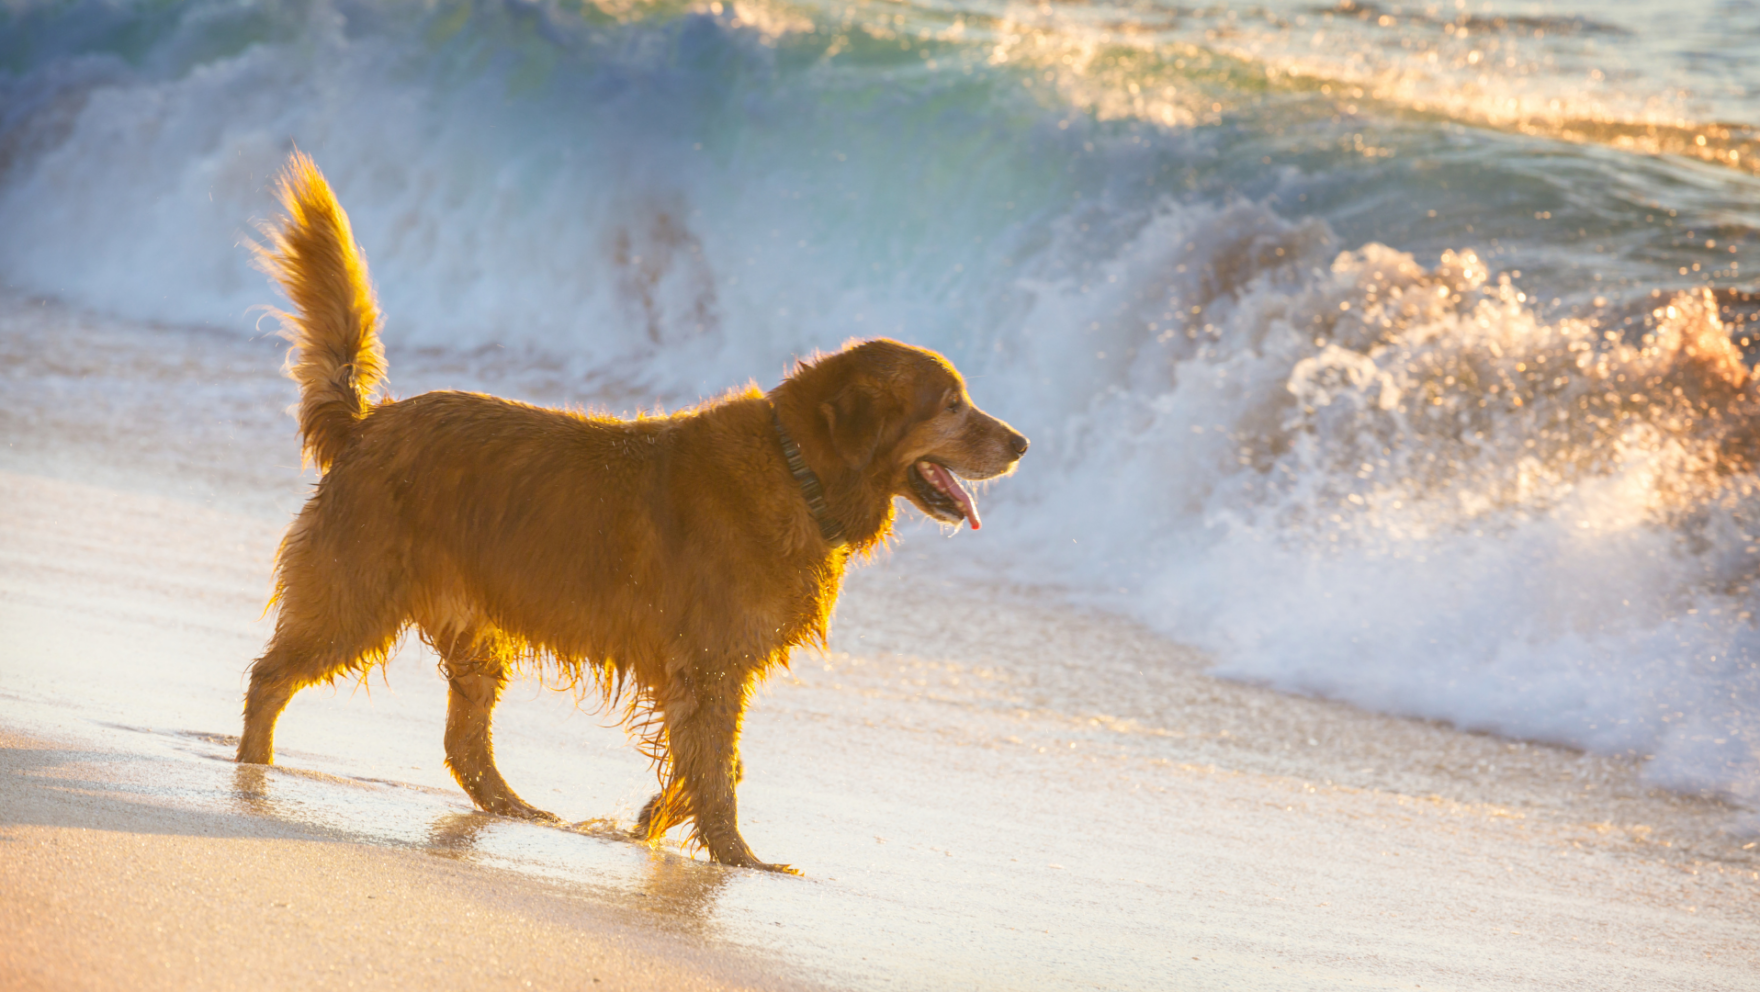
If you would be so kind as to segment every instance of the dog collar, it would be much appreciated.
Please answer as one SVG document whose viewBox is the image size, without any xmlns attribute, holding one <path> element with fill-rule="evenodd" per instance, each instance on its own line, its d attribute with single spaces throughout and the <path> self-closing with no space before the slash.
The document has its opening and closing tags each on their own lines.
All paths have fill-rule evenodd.
<svg viewBox="0 0 1760 992">
<path fill-rule="evenodd" d="M 825 541 L 834 548 L 842 547 L 848 544 L 841 525 L 833 518 L 825 500 L 823 486 L 818 476 L 807 466 L 798 446 L 782 425 L 777 408 L 772 403 L 772 422 L 788 467 L 795 479 Z"/>
</svg>

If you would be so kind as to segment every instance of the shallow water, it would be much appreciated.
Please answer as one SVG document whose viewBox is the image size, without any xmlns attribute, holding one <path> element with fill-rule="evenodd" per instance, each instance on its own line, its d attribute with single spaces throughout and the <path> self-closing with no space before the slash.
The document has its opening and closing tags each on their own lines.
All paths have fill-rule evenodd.
<svg viewBox="0 0 1760 992">
<path fill-rule="evenodd" d="M 1137 4 L 902 3 L 439 3 L 180 0 L 170 4 L 23 3 L 0 15 L 0 281 L 119 319 L 258 335 L 268 290 L 239 245 L 271 208 L 265 184 L 295 143 L 314 155 L 336 185 L 375 267 L 393 352 L 423 353 L 427 369 L 503 368 L 529 392 L 632 409 L 776 379 L 791 356 L 860 335 L 891 334 L 946 351 L 972 379 L 974 396 L 1036 440 L 1018 477 L 987 489 L 984 541 L 958 541 L 947 574 L 999 577 L 1125 614 L 1212 654 L 1224 674 L 1370 707 L 1645 760 L 1649 782 L 1753 805 L 1760 789 L 1760 652 L 1753 627 L 1755 410 L 1745 255 L 1755 241 L 1754 101 L 1760 20 L 1743 2 L 1272 4 L 1235 8 Z M 392 363 L 394 392 L 465 382 Z M 217 381 L 215 402 L 255 402 Z"/>
<path fill-rule="evenodd" d="M 852 574 L 827 654 L 802 653 L 759 694 L 745 733 L 742 829 L 760 856 L 796 863 L 803 879 L 715 868 L 668 844 L 653 850 L 620 837 L 655 784 L 647 764 L 604 717 L 528 680 L 515 684 L 497 713 L 497 758 L 516 790 L 581 827 L 548 828 L 474 813 L 440 762 L 445 690 L 431 656 L 415 640 L 364 685 L 306 690 L 281 719 L 276 769 L 232 765 L 246 666 L 269 632 L 262 614 L 273 546 L 305 490 L 282 409 L 292 399 L 272 342 L 129 324 L 11 297 L 0 311 L 0 423 L 11 443 L 0 454 L 0 726 L 78 745 L 128 801 L 298 825 L 347 840 L 407 848 L 501 872 L 537 877 L 644 923 L 767 961 L 832 987 L 865 989 L 1490 988 L 1572 987 L 1739 988 L 1753 970 L 1760 859 L 1739 833 L 1740 807 L 1650 790 L 1633 763 L 1385 716 L 1206 675 L 1212 659 L 1118 617 L 1072 609 L 1055 593 L 963 578 L 948 563 L 984 536 L 908 527 L 893 554 Z M 551 379 L 404 353 L 405 381 L 455 380 L 562 402 Z"/>
<path fill-rule="evenodd" d="M 841 639 L 853 652 L 801 658 L 756 701 L 746 733 L 741 825 L 758 852 L 797 863 L 804 879 L 714 868 L 671 847 L 651 849 L 622 838 L 654 779 L 618 729 L 531 683 L 518 684 L 497 713 L 498 761 L 525 797 L 583 824 L 571 831 L 476 814 L 438 761 L 445 689 L 426 653 L 408 649 L 366 687 L 303 692 L 282 720 L 277 768 L 232 765 L 242 664 L 263 632 L 252 596 L 276 532 L 266 521 L 138 494 L 11 473 L 0 478 L 10 505 L 30 515 L 8 527 L 0 717 L 8 727 L 74 742 L 130 802 L 280 821 L 352 841 L 399 846 L 551 881 L 639 922 L 762 959 L 836 988 L 1264 988 L 1527 987 L 1532 980 L 1643 974 L 1659 987 L 1736 988 L 1751 965 L 1755 860 L 1720 831 L 1732 811 L 1651 797 L 1626 766 L 1310 704 L 1289 713 L 1272 693 L 1220 684 L 1196 673 L 1198 659 L 1115 624 L 978 600 L 897 566 L 852 587 Z M 1076 710 L 1058 675 L 1099 682 L 1150 660 L 1185 677 L 1162 681 L 1160 699 L 1181 699 L 1184 719 L 1159 724 Z M 1009 635 L 1043 645 L 1071 641 L 1075 652 L 1011 645 Z M 1507 932 L 1530 935 L 1519 947 L 1491 949 Z M 1599 890 L 1618 878 L 1624 902 Z M 948 625 L 965 633 L 926 641 Z"/>
</svg>

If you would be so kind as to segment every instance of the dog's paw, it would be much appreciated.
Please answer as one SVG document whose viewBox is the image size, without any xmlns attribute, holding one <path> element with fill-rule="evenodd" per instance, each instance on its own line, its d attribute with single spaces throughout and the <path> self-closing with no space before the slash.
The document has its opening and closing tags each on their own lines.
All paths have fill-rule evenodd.
<svg viewBox="0 0 1760 992">
<path fill-rule="evenodd" d="M 790 865 L 773 863 L 753 862 L 745 867 L 771 872 L 796 876 L 802 876 L 802 872 Z"/>
<path fill-rule="evenodd" d="M 553 824 L 565 824 L 562 818 L 550 812 L 537 808 L 518 800 L 504 800 L 483 805 L 485 811 L 498 815 L 535 822 Z"/>
<path fill-rule="evenodd" d="M 630 832 L 619 825 L 615 820 L 607 818 L 590 818 L 582 821 L 562 823 L 565 828 L 574 832 L 606 837 L 625 838 L 629 836 Z"/>
</svg>

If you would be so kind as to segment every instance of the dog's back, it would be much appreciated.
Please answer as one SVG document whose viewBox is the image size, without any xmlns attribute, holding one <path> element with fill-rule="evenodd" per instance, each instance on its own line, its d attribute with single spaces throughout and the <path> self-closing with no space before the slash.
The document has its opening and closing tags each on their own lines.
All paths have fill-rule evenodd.
<svg viewBox="0 0 1760 992">
<path fill-rule="evenodd" d="M 710 635 L 742 654 L 771 653 L 781 631 L 787 644 L 824 617 L 813 601 L 835 597 L 835 585 L 792 566 L 790 554 L 811 555 L 810 538 L 778 504 L 799 496 L 773 486 L 753 486 L 754 468 L 778 459 L 766 434 L 768 405 L 754 390 L 675 416 L 626 421 L 540 408 L 475 394 L 442 391 L 379 405 L 359 424 L 355 440 L 337 455 L 299 526 L 305 548 L 285 548 L 283 585 L 350 587 L 350 601 L 411 620 L 436 639 L 467 628 L 491 627 L 537 656 L 570 670 L 585 665 L 640 669 L 648 682 L 663 675 L 677 641 Z M 765 636 L 742 640 L 725 619 L 743 616 Z"/>
</svg>

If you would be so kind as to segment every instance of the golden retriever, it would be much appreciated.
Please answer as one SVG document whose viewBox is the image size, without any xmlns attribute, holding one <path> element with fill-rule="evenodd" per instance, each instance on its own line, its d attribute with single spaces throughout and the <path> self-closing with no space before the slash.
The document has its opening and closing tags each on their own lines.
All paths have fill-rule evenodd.
<svg viewBox="0 0 1760 992">
<path fill-rule="evenodd" d="M 934 352 L 888 340 L 870 340 L 801 362 L 767 395 L 752 385 L 678 414 L 625 420 L 538 407 L 472 393 L 439 391 L 399 400 L 373 398 L 384 370 L 377 304 L 362 254 L 329 187 L 309 158 L 295 152 L 278 187 L 286 216 L 258 248 L 258 260 L 291 299 L 296 312 L 280 314 L 292 346 L 287 370 L 300 386 L 299 430 L 322 479 L 284 538 L 276 560 L 275 632 L 251 671 L 237 761 L 271 764 L 275 721 L 298 689 L 346 674 L 363 676 L 413 623 L 439 655 L 451 689 L 444 741 L 447 766 L 478 807 L 491 813 L 550 820 L 510 789 L 492 760 L 491 715 L 514 664 L 527 660 L 625 705 L 660 776 L 660 790 L 642 811 L 634 832 L 649 841 L 688 821 L 691 839 L 721 864 L 787 870 L 758 861 L 737 829 L 741 720 L 756 681 L 803 643 L 823 644 L 844 568 L 887 537 L 899 495 L 939 522 L 980 526 L 974 499 L 954 476 L 985 480 L 1011 472 L 1029 444 L 1023 435 L 972 405 L 958 371 Z"/>
</svg>

